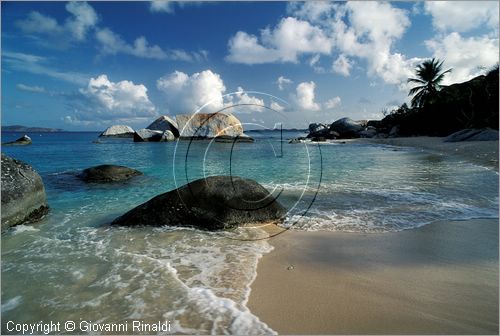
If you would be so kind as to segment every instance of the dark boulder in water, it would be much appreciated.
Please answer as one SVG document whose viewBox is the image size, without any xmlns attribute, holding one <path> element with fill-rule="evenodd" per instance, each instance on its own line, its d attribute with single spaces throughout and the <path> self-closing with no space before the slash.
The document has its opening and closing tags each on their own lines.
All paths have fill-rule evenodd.
<svg viewBox="0 0 500 336">
<path fill-rule="evenodd" d="M 358 132 L 364 131 L 364 127 L 359 123 L 347 117 L 339 119 L 330 125 L 330 130 L 338 133 L 340 138 L 354 138 L 359 137 Z"/>
<path fill-rule="evenodd" d="M 229 143 L 240 142 L 244 142 L 251 143 L 255 141 L 254 139 L 245 134 L 242 134 L 235 137 L 223 135 L 222 136 L 218 136 L 214 138 L 215 142 Z"/>
<path fill-rule="evenodd" d="M 194 181 L 179 188 L 157 196 L 131 210 L 113 221 L 112 225 L 133 226 L 142 226 L 146 225 L 159 226 L 166 225 L 195 227 L 206 230 L 219 230 L 231 228 L 246 224 L 280 220 L 286 213 L 286 209 L 262 186 L 254 180 L 228 176 L 213 176 L 207 178 Z"/>
<path fill-rule="evenodd" d="M 1 201 L 2 209 L 1 213 L 2 231 L 12 226 L 28 222 L 34 222 L 42 218 L 48 211 L 45 190 L 43 182 L 39 174 L 29 165 L 19 160 L 14 159 L 2 154 L 1 157 Z"/>
<path fill-rule="evenodd" d="M 79 176 L 83 181 L 91 183 L 105 183 L 126 181 L 135 176 L 142 175 L 140 171 L 123 166 L 113 165 L 101 165 L 99 166 L 93 167 L 85 169 Z"/>
<path fill-rule="evenodd" d="M 32 139 L 27 135 L 23 135 L 23 136 L 16 140 L 15 141 L 7 142 L 3 144 L 4 146 L 19 145 L 28 145 L 32 144 Z"/>
</svg>

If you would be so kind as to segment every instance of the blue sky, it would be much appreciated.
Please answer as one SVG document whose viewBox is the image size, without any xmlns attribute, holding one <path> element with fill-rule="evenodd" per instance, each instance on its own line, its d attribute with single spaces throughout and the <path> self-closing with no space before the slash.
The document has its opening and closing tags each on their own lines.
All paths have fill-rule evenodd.
<svg viewBox="0 0 500 336">
<path fill-rule="evenodd" d="M 354 119 L 379 119 L 382 111 L 409 101 L 406 79 L 412 75 L 415 65 L 430 57 L 444 59 L 446 68 L 454 68 L 444 84 L 464 81 L 479 75 L 498 62 L 498 2 L 250 2 L 42 2 L 13 2 L 2 2 L 2 123 L 63 128 L 67 130 L 101 130 L 113 124 L 126 124 L 136 128 L 143 127 L 162 114 L 173 115 L 198 111 L 211 112 L 226 108 L 244 122 L 270 127 L 275 122 L 283 122 L 285 127 L 305 127 L 311 122 L 330 122 L 346 115 Z"/>
</svg>

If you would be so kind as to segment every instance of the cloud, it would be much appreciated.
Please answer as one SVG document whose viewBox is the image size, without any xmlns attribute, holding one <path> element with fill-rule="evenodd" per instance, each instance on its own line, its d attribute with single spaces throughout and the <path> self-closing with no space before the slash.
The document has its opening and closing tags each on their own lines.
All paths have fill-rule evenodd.
<svg viewBox="0 0 500 336">
<path fill-rule="evenodd" d="M 316 84 L 312 81 L 308 82 L 303 82 L 299 84 L 296 88 L 296 95 L 293 97 L 296 104 L 299 109 L 310 111 L 316 111 L 320 109 L 320 105 L 315 101 L 315 90 Z"/>
<path fill-rule="evenodd" d="M 28 14 L 27 19 L 15 21 L 15 25 L 23 31 L 23 32 L 28 33 L 46 34 L 49 35 L 59 34 L 63 33 L 64 29 L 62 26 L 60 26 L 54 18 L 44 15 L 36 11 L 33 11 Z"/>
<path fill-rule="evenodd" d="M 434 27 L 441 31 L 446 31 L 465 32 L 479 27 L 484 24 L 493 29 L 498 29 L 499 21 L 499 5 L 497 1 L 427 1 L 424 6 L 426 13 L 432 16 L 432 20 Z"/>
<path fill-rule="evenodd" d="M 180 71 L 176 71 L 168 75 L 162 77 L 157 80 L 157 88 L 166 96 L 169 111 L 174 114 L 183 113 L 192 113 L 207 104 L 202 112 L 214 112 L 219 110 L 224 107 L 224 102 L 223 95 L 226 89 L 220 75 L 209 70 L 203 71 L 189 75 Z"/>
<path fill-rule="evenodd" d="M 121 53 L 132 55 L 137 57 L 155 59 L 167 59 L 167 54 L 157 45 L 150 46 L 146 38 L 142 36 L 136 39 L 132 45 L 128 44 L 117 34 L 106 28 L 96 31 L 96 40 L 101 44 L 101 52 L 104 54 L 109 54 L 114 55 Z"/>
<path fill-rule="evenodd" d="M 477 37 L 462 37 L 457 31 L 444 36 L 439 36 L 425 42 L 426 47 L 432 52 L 434 57 L 444 60 L 444 66 L 446 69 L 452 67 L 453 71 L 444 77 L 443 84 L 447 85 L 456 82 L 462 82 L 484 73 L 484 70 L 496 64 L 499 59 L 499 42 L 498 38 L 491 38 L 487 36 Z"/>
<path fill-rule="evenodd" d="M 265 104 L 263 99 L 258 98 L 254 96 L 250 96 L 242 87 L 238 87 L 236 93 L 230 96 L 230 101 L 225 105 L 229 106 L 234 104 L 236 105 L 240 104 L 247 105 L 244 109 L 238 108 L 234 109 L 235 114 L 239 112 L 237 111 L 248 112 L 254 111 L 259 112 L 263 112 Z"/>
<path fill-rule="evenodd" d="M 343 54 L 342 54 L 338 56 L 338 58 L 333 62 L 332 67 L 332 71 L 333 71 L 346 77 L 350 75 L 350 71 L 352 67 L 352 61 Z"/>
<path fill-rule="evenodd" d="M 325 107 L 328 109 L 333 109 L 340 105 L 341 103 L 341 98 L 337 96 L 330 99 L 325 102 Z"/>
<path fill-rule="evenodd" d="M 150 4 L 150 8 L 151 12 L 157 12 L 170 13 L 168 14 L 174 13 L 174 4 L 172 1 L 164 0 L 152 0 Z"/>
<path fill-rule="evenodd" d="M 31 86 L 20 83 L 16 85 L 17 89 L 28 92 L 39 93 L 43 93 L 45 92 L 45 88 L 38 86 Z"/>
<path fill-rule="evenodd" d="M 281 19 L 275 27 L 262 29 L 259 36 L 239 31 L 229 40 L 228 47 L 229 53 L 226 59 L 231 62 L 247 64 L 257 64 L 279 62 L 288 62 L 299 63 L 301 55 L 314 54 L 308 61 L 316 72 L 326 72 L 318 63 L 321 55 L 331 56 L 334 51 L 341 55 L 332 64 L 332 71 L 349 77 L 354 57 L 366 60 L 368 75 L 381 77 L 386 83 L 400 85 L 405 83 L 416 63 L 420 62 L 422 58 L 409 58 L 400 53 L 393 52 L 393 44 L 402 37 L 410 25 L 409 12 L 385 2 L 349 2 L 340 4 L 328 2 L 298 2 L 289 4 L 287 9 L 289 14 L 294 16 Z"/>
<path fill-rule="evenodd" d="M 28 54 L 4 51 L 2 54 L 3 58 L 2 61 L 7 67 L 14 70 L 26 72 L 39 75 L 44 75 L 59 80 L 81 85 L 88 81 L 89 76 L 81 73 L 70 71 L 64 72 L 47 65 L 48 61 L 46 58 L 40 56 Z"/>
<path fill-rule="evenodd" d="M 87 2 L 76 2 L 72 1 L 67 3 L 65 8 L 71 15 L 65 20 L 64 24 L 59 24 L 56 19 L 45 15 L 35 11 L 30 12 L 25 19 L 16 21 L 15 25 L 25 33 L 39 35 L 45 35 L 57 40 L 58 45 L 63 45 L 72 40 L 81 41 L 85 40 L 87 34 L 98 22 L 98 16 L 92 7 Z"/>
<path fill-rule="evenodd" d="M 278 103 L 274 101 L 271 101 L 270 108 L 276 111 L 281 112 L 285 110 L 285 107 L 284 107 Z"/>
<path fill-rule="evenodd" d="M 308 1 L 304 2 L 292 2 L 288 3 L 287 8 L 287 13 L 295 17 L 307 20 L 311 22 L 316 22 L 331 18 L 332 12 L 338 7 L 335 3 L 328 1 Z"/>
<path fill-rule="evenodd" d="M 199 62 L 207 60 L 209 51 L 203 50 L 196 52 L 188 52 L 181 49 L 174 49 L 165 51 L 157 45 L 150 45 L 146 38 L 143 36 L 138 37 L 133 44 L 128 44 L 121 36 L 107 28 L 97 29 L 95 36 L 100 45 L 101 54 L 106 55 L 126 54 L 141 58 L 162 60 L 166 59 L 189 62 Z"/>
<path fill-rule="evenodd" d="M 87 87 L 80 89 L 78 94 L 74 96 L 72 100 L 69 104 L 75 112 L 75 116 L 66 116 L 64 120 L 69 123 L 81 125 L 101 125 L 114 122 L 150 120 L 156 116 L 156 108 L 149 99 L 147 92 L 147 88 L 142 84 L 134 84 L 133 82 L 125 80 L 117 82 L 113 82 L 108 79 L 107 75 L 103 74 L 95 78 L 91 78 L 88 82 Z"/>
<path fill-rule="evenodd" d="M 354 56 L 367 61 L 369 75 L 376 75 L 389 84 L 403 85 L 416 64 L 422 60 L 419 58 L 408 58 L 402 54 L 392 52 L 392 47 L 395 42 L 402 37 L 410 24 L 407 11 L 393 7 L 389 3 L 371 2 L 349 2 L 333 24 L 333 33 L 337 45 L 341 52 L 347 56 Z"/>
<path fill-rule="evenodd" d="M 285 86 L 289 85 L 289 84 L 293 83 L 293 81 L 283 76 L 280 76 L 277 80 L 276 82 L 278 85 L 279 90 L 284 90 Z"/>
<path fill-rule="evenodd" d="M 287 17 L 282 19 L 274 29 L 266 28 L 260 31 L 260 39 L 256 36 L 240 31 L 235 34 L 229 41 L 229 54 L 226 58 L 229 62 L 248 64 L 257 64 L 279 62 L 288 62 L 297 63 L 299 55 L 316 53 L 329 54 L 332 46 L 331 42 L 321 29 L 312 25 L 308 22 L 291 17 Z"/>
<path fill-rule="evenodd" d="M 318 54 L 316 54 L 309 59 L 309 67 L 310 65 L 313 69 L 315 73 L 317 73 L 321 74 L 326 73 L 326 69 L 319 65 L 319 64 L 321 56 Z"/>
<path fill-rule="evenodd" d="M 88 30 L 95 26 L 98 21 L 98 17 L 96 13 L 92 7 L 85 2 L 80 2 L 72 1 L 67 3 L 65 7 L 67 11 L 74 15 L 66 20 L 66 26 L 72 34 L 75 39 L 80 41 L 85 39 Z"/>
</svg>

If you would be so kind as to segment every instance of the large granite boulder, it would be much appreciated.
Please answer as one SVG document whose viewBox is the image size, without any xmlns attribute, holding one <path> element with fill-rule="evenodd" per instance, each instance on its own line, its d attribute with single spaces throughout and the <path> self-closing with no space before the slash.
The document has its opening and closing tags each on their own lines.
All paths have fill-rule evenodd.
<svg viewBox="0 0 500 336">
<path fill-rule="evenodd" d="M 232 137 L 241 136 L 243 133 L 243 127 L 238 119 L 231 114 L 226 114 L 218 112 L 219 113 L 201 113 L 177 115 L 176 118 L 179 128 L 180 136 L 182 138 L 213 138 L 219 136 L 227 136 Z"/>
<path fill-rule="evenodd" d="M 319 123 L 313 123 L 309 125 L 309 133 L 306 138 L 317 139 L 324 139 L 323 141 L 327 139 L 336 139 L 339 135 L 340 134 L 330 129 L 327 125 Z M 312 140 L 315 141 L 317 140 Z"/>
<path fill-rule="evenodd" d="M 499 139 L 499 134 L 498 130 L 496 130 L 489 128 L 485 128 L 481 129 L 464 129 L 460 131 L 454 133 L 448 136 L 443 140 L 446 142 L 472 141 L 494 141 Z"/>
<path fill-rule="evenodd" d="M 80 177 L 83 181 L 91 183 L 101 183 L 120 182 L 128 180 L 134 176 L 143 175 L 140 171 L 123 166 L 115 165 L 101 165 L 89 168 L 82 171 Z"/>
<path fill-rule="evenodd" d="M 24 145 L 28 145 L 32 144 L 32 142 L 31 138 L 27 135 L 23 135 L 23 136 L 19 138 L 14 141 L 3 143 L 4 146 L 9 146 Z"/>
<path fill-rule="evenodd" d="M 364 127 L 359 123 L 347 117 L 339 119 L 330 125 L 330 131 L 338 132 L 340 138 L 354 138 L 359 137 L 358 132 L 364 131 Z"/>
<path fill-rule="evenodd" d="M 326 131 L 328 130 L 328 126 L 324 124 L 320 123 L 311 123 L 308 128 L 309 134 L 314 134 L 319 132 Z"/>
<path fill-rule="evenodd" d="M 238 177 L 224 176 L 214 176 L 194 181 L 179 188 L 157 196 L 131 210 L 113 221 L 112 225 L 135 226 L 151 225 L 156 226 L 168 225 L 173 226 L 186 226 L 209 230 L 218 230 L 231 228 L 246 224 L 280 220 L 286 215 L 286 209 L 263 187 L 255 181 Z"/>
<path fill-rule="evenodd" d="M 130 138 L 134 136 L 134 131 L 131 127 L 124 125 L 114 125 L 109 127 L 105 130 L 105 131 L 100 134 L 100 137 L 117 137 Z"/>
<path fill-rule="evenodd" d="M 39 174 L 30 166 L 22 161 L 11 158 L 1 153 L 1 227 L 2 231 L 12 226 L 29 222 L 34 222 L 42 218 L 48 211 L 45 190 L 43 182 Z"/>
<path fill-rule="evenodd" d="M 161 116 L 148 126 L 146 129 L 152 130 L 165 131 L 169 131 L 173 133 L 175 137 L 179 137 L 179 132 L 177 122 L 170 118 L 170 117 L 164 115 L 162 116 Z"/>
<path fill-rule="evenodd" d="M 173 141 L 176 139 L 175 138 L 174 134 L 170 131 L 161 131 L 146 129 L 139 129 L 141 130 L 137 130 L 134 134 L 134 142 L 158 142 Z"/>
</svg>

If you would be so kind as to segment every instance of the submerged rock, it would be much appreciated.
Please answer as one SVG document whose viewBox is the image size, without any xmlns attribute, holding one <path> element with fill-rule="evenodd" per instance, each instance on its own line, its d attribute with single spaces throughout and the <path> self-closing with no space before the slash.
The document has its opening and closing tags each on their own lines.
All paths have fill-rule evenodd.
<svg viewBox="0 0 500 336">
<path fill-rule="evenodd" d="M 83 181 L 91 183 L 105 183 L 126 181 L 135 176 L 142 175 L 142 172 L 134 169 L 123 166 L 113 165 L 101 165 L 85 169 L 81 174 L 80 177 Z"/>
<path fill-rule="evenodd" d="M 482 129 L 465 129 L 454 133 L 448 136 L 443 140 L 446 142 L 473 141 L 494 141 L 499 139 L 499 134 L 498 130 L 496 130 L 489 128 L 484 128 Z"/>
<path fill-rule="evenodd" d="M 28 145 L 32 144 L 32 139 L 27 135 L 23 135 L 23 136 L 14 141 L 4 143 L 3 145 L 5 146 L 18 145 Z"/>
<path fill-rule="evenodd" d="M 236 117 L 231 114 L 226 114 L 218 112 L 219 113 L 202 113 L 177 115 L 176 118 L 179 128 L 180 136 L 182 138 L 201 138 L 199 139 L 213 138 L 219 136 L 237 137 L 243 135 L 243 128 L 240 121 Z"/>
<path fill-rule="evenodd" d="M 2 231 L 12 226 L 28 222 L 34 222 L 42 218 L 48 211 L 45 190 L 41 177 L 31 166 L 19 160 L 14 159 L 2 154 L 1 159 L 1 223 Z"/>
<path fill-rule="evenodd" d="M 109 127 L 103 132 L 98 136 L 103 137 L 122 137 L 129 138 L 133 137 L 134 133 L 134 131 L 131 127 L 124 125 L 114 125 L 110 127 Z"/>
<path fill-rule="evenodd" d="M 172 132 L 175 137 L 179 137 L 179 132 L 177 122 L 174 121 L 174 120 L 167 116 L 163 115 L 164 116 L 161 116 L 148 126 L 148 127 L 145 128 L 151 130 L 164 131 L 168 131 Z"/>
<path fill-rule="evenodd" d="M 286 213 L 286 209 L 263 187 L 255 181 L 238 177 L 224 176 L 214 176 L 204 179 L 200 179 L 168 192 L 157 196 L 131 210 L 113 221 L 112 225 L 135 226 L 151 225 L 156 226 L 168 225 L 173 226 L 189 226 L 207 230 L 220 230 L 239 226 L 244 224 L 270 221 L 275 220 L 281 220 Z"/>
<path fill-rule="evenodd" d="M 175 138 L 174 134 L 170 131 L 162 131 L 146 129 L 139 129 L 141 130 L 137 130 L 134 134 L 134 142 L 158 142 L 173 141 L 176 139 Z"/>
<path fill-rule="evenodd" d="M 250 143 L 255 141 L 254 139 L 249 136 L 245 134 L 241 134 L 241 135 L 235 137 L 223 135 L 224 136 L 219 136 L 215 137 L 215 142 L 231 143 L 236 142 L 245 142 Z"/>
</svg>

